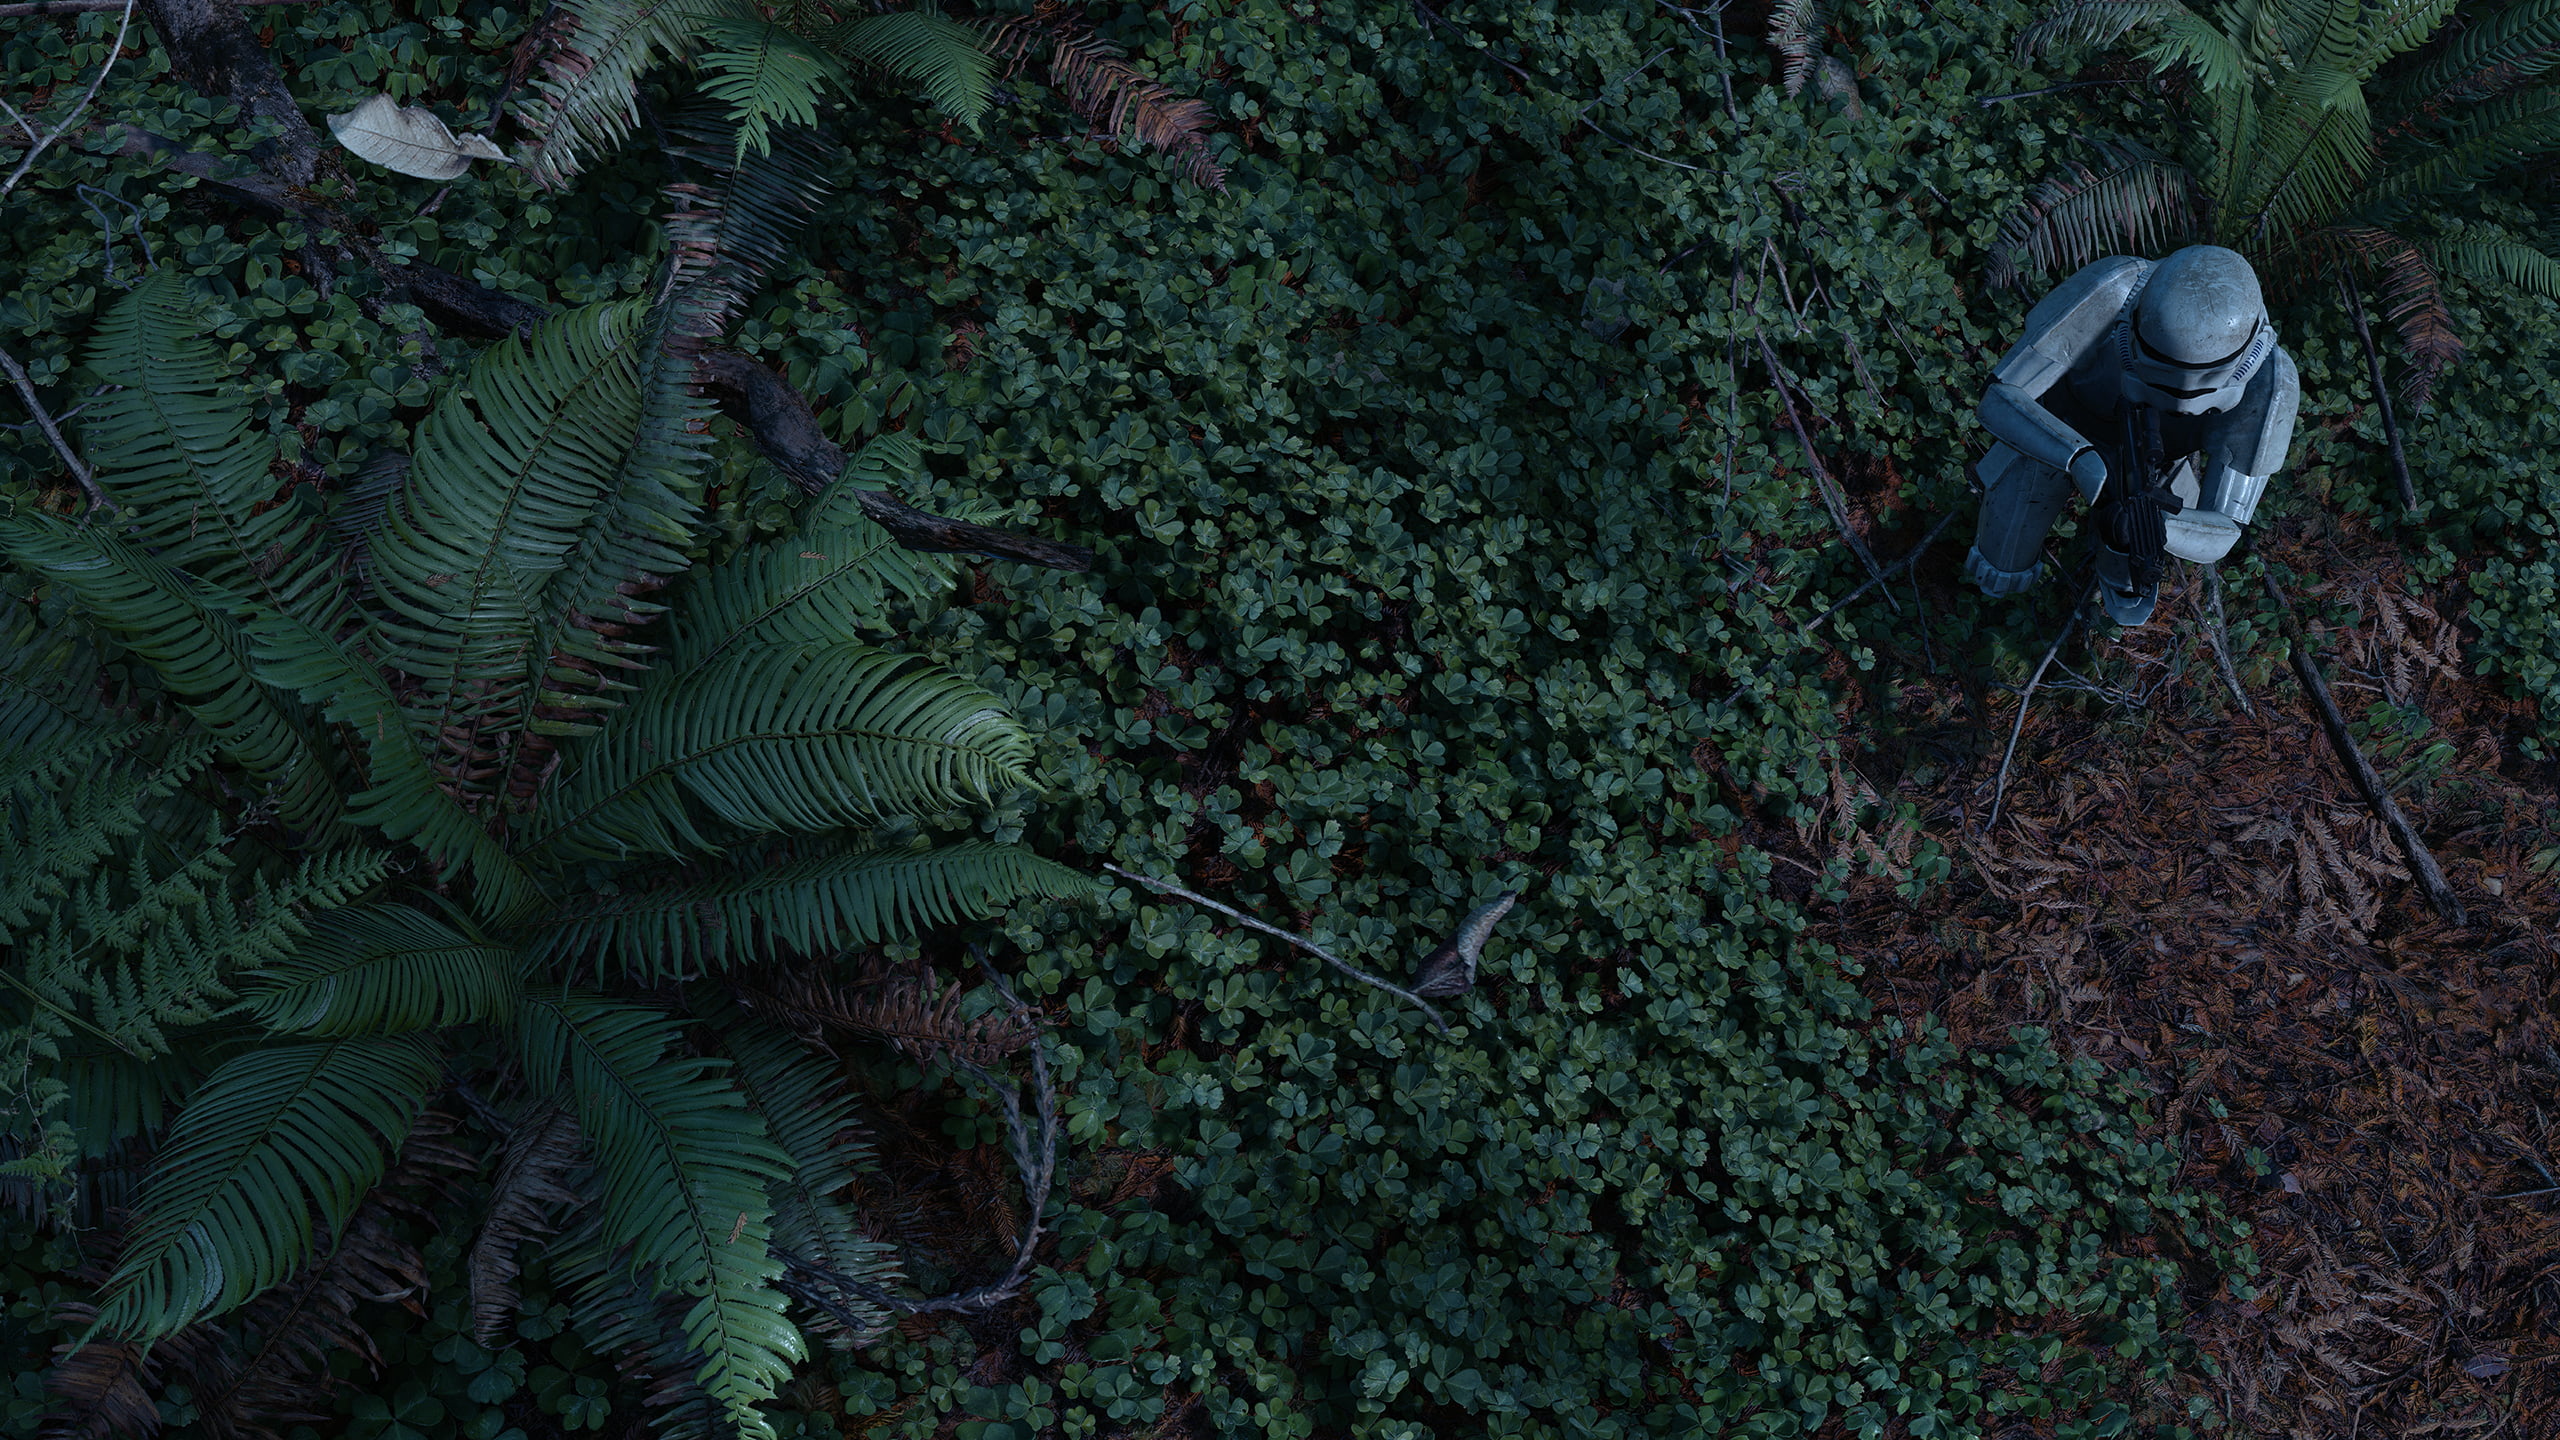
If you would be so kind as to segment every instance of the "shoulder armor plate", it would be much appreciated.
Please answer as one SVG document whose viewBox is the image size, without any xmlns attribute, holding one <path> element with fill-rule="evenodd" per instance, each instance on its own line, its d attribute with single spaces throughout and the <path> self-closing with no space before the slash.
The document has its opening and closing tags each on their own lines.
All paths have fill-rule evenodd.
<svg viewBox="0 0 2560 1440">
<path fill-rule="evenodd" d="M 2151 270 L 2154 262 L 2118 255 L 2086 265 L 2041 300 L 2028 312 L 2023 337 L 1994 367 L 1992 378 L 2018 386 L 2032 395 L 2040 395 L 2104 340 Z"/>
</svg>

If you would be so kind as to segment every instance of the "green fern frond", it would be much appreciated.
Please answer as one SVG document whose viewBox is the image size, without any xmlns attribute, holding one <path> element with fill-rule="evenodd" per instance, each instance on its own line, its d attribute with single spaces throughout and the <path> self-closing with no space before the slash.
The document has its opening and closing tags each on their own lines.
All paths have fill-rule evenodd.
<svg viewBox="0 0 2560 1440">
<path fill-rule="evenodd" d="M 2249 47 L 2181 5 L 2158 20 L 2153 41 L 2140 52 L 2142 58 L 2159 70 L 2182 66 L 2192 70 L 2201 89 L 2209 93 L 2234 91 L 2248 84 L 2262 69 L 2264 61 L 2254 60 Z"/>
<path fill-rule="evenodd" d="M 660 57 L 685 54 L 699 28 L 729 10 L 729 0 L 562 0 L 563 17 L 534 96 L 522 104 L 518 114 L 537 139 L 520 157 L 538 183 L 555 188 L 566 185 L 595 157 L 618 147 L 637 121 L 637 81 Z"/>
<path fill-rule="evenodd" d="M 663 612 L 649 596 L 691 565 L 685 551 L 700 513 L 712 402 L 697 392 L 695 359 L 680 339 L 681 309 L 656 316 L 647 339 L 648 365 L 636 379 L 642 391 L 628 450 L 538 594 L 528 650 L 542 661 L 531 710 L 496 717 L 502 737 L 522 732 L 550 736 L 587 733 L 630 685 L 615 675 L 640 670 L 649 647 L 629 636 Z M 538 787 L 545 748 L 517 739 L 499 750 L 511 762 L 513 792 L 531 795 Z"/>
<path fill-rule="evenodd" d="M 2456 33 L 2442 48 L 2405 72 L 2388 78 L 2380 88 L 2394 117 L 2442 99 L 2480 99 L 2542 75 L 2560 62 L 2560 0 L 2522 0 L 2479 18 Z"/>
<path fill-rule="evenodd" d="M 688 315 L 687 333 L 706 338 L 723 332 L 763 281 L 793 261 L 795 237 L 833 189 L 825 171 L 829 160 L 813 131 L 788 131 L 774 138 L 767 153 L 739 159 L 735 126 L 719 121 L 693 124 L 677 121 L 673 127 L 687 140 L 678 153 L 708 167 L 713 177 L 707 185 L 682 182 L 667 187 L 674 208 L 665 221 L 682 292 L 693 296 L 699 311 Z"/>
<path fill-rule="evenodd" d="M 2206 93 L 2221 93 L 2240 89 L 2267 70 L 2270 33 L 2261 18 L 2244 14 L 2226 16 L 2220 25 L 2175 0 L 2064 0 L 2045 11 L 2019 34 L 2015 51 L 2022 62 L 2041 58 L 2067 45 L 2113 46 L 2139 36 L 2134 52 L 2156 70 L 2190 68 Z"/>
<path fill-rule="evenodd" d="M 2427 200 L 2465 191 L 2494 175 L 2508 172 L 2560 149 L 2560 86 L 2529 87 L 2464 109 L 2439 139 L 2425 144 L 2396 146 L 2390 155 L 2394 163 L 2357 197 L 2348 217 L 2350 224 L 2388 226 Z"/>
<path fill-rule="evenodd" d="M 797 533 L 743 549 L 726 564 L 695 576 L 672 620 L 666 659 L 677 673 L 691 672 L 739 648 L 821 642 L 838 637 L 888 630 L 891 591 L 919 601 L 947 591 L 959 572 L 957 558 L 908 551 L 861 512 L 859 490 L 920 473 L 920 453 L 910 436 L 883 436 L 858 451 L 841 482 L 813 502 Z"/>
<path fill-rule="evenodd" d="M 2098 136 L 2094 142 L 2103 160 L 2098 168 L 2073 160 L 2038 185 L 2025 202 L 2003 222 L 1999 244 L 1994 247 L 1990 275 L 1994 284 L 2015 285 L 2023 274 L 2067 273 L 2111 253 L 2159 253 L 2189 237 L 2196 229 L 2192 202 L 2193 180 L 2183 167 L 2132 142 Z"/>
<path fill-rule="evenodd" d="M 886 1289 L 903 1278 L 892 1246 L 865 1237 L 851 1208 L 839 1198 L 871 1160 L 871 1147 L 854 1120 L 851 1102 L 829 1057 L 774 1026 L 741 1017 L 722 1025 L 724 1048 L 735 1062 L 740 1083 L 795 1166 L 792 1176 L 772 1187 L 774 1247 L 857 1283 Z M 851 1330 L 828 1317 L 817 1324 L 839 1348 L 872 1342 L 891 1326 L 893 1313 L 860 1296 L 830 1286 L 832 1301 L 859 1323 Z"/>
<path fill-rule="evenodd" d="M 782 1313 L 778 1263 L 769 1256 L 769 1187 L 793 1173 L 791 1159 L 773 1144 L 720 1063 L 686 1054 L 676 1025 L 657 1013 L 571 993 L 538 990 L 526 994 L 519 1031 L 525 1073 L 536 1086 L 557 1086 L 564 1076 L 594 1153 L 602 1247 L 607 1254 L 628 1254 L 614 1269 L 646 1277 L 656 1294 L 697 1297 L 680 1322 L 686 1343 L 701 1362 L 693 1380 L 741 1434 L 771 1440 L 773 1429 L 759 1410 L 805 1355 L 802 1337 Z"/>
<path fill-rule="evenodd" d="M 1029 784 L 1030 738 L 991 693 L 926 661 L 841 639 L 833 643 L 739 650 L 642 695 L 603 734 L 582 742 L 553 786 L 553 827 L 534 847 L 554 858 L 673 855 L 716 848 L 687 807 L 697 804 L 728 827 L 754 834 L 816 831 L 987 802 Z"/>
<path fill-rule="evenodd" d="M 511 768 L 546 656 L 534 653 L 533 620 L 542 592 L 592 532 L 630 458 L 641 415 L 640 377 L 652 357 L 646 313 L 635 301 L 572 310 L 537 327 L 528 344 L 505 339 L 478 358 L 465 385 L 449 393 L 419 427 L 410 478 L 390 503 L 369 548 L 371 578 L 381 606 L 386 662 L 418 682 L 405 703 L 408 728 L 435 754 L 442 781 L 467 803 L 491 796 Z"/>
<path fill-rule="evenodd" d="M 246 995 L 239 1008 L 272 1030 L 323 1037 L 397 1033 L 509 1017 L 518 987 L 516 954 L 508 950 L 477 943 L 430 916 L 408 909 L 378 907 L 340 911 L 318 917 L 290 955 L 253 973 L 263 984 Z"/>
<path fill-rule="evenodd" d="M 153 765 L 120 753 L 136 733 L 129 728 L 66 738 L 45 750 L 10 749 L 0 768 L 0 880 L 0 942 L 8 941 L 69 895 L 71 885 L 94 875 L 101 862 L 148 823 L 147 802 L 174 794 L 214 758 L 215 746 L 201 737 L 181 742 Z"/>
<path fill-rule="evenodd" d="M 771 867 L 664 888 L 580 898 L 564 903 L 533 922 L 532 957 L 550 963 L 591 960 L 598 970 L 652 984 L 785 955 L 813 956 L 906 937 L 930 926 L 986 917 L 1026 895 L 1078 899 L 1095 891 L 1089 877 L 1015 847 L 971 841 L 929 850 L 840 851 Z"/>
<path fill-rule="evenodd" d="M 2331 69 L 2351 76 L 2361 86 L 2386 61 L 2424 42 L 2453 10 L 2458 0 L 2278 0 L 2275 9 L 2282 19 L 2285 71 Z"/>
<path fill-rule="evenodd" d="M 2387 62 L 2422 46 L 2458 8 L 2459 0 L 2386 0 L 2359 22 L 2349 26 L 2353 43 L 2339 63 L 2360 77 L 2368 80 Z"/>
<path fill-rule="evenodd" d="M 335 813 L 338 797 L 316 751 L 311 713 L 258 682 L 229 598 L 101 526 L 82 526 L 37 512 L 23 510 L 0 520 L 0 552 L 73 595 L 83 613 L 155 669 L 183 706 L 251 776 L 274 788 L 277 806 L 288 822 L 308 829 L 324 825 Z"/>
<path fill-rule="evenodd" d="M 828 31 L 823 42 L 834 53 L 922 86 L 934 105 L 945 114 L 975 129 L 993 93 L 994 62 L 977 30 L 950 19 L 928 4 L 912 10 L 858 17 Z"/>
<path fill-rule="evenodd" d="M 154 1051 L 170 1049 L 164 1027 L 201 1024 L 215 1018 L 216 1003 L 234 998 L 228 982 L 236 973 L 281 959 L 308 930 L 310 912 L 344 906 L 388 875 L 388 857 L 370 848 L 337 848 L 309 857 L 279 881 L 250 871 L 242 884 L 230 880 L 236 865 L 218 818 L 207 814 L 205 842 L 171 869 L 158 854 L 167 842 L 132 853 L 122 873 L 102 873 L 72 891 L 57 932 L 27 947 L 30 968 L 52 971 L 61 985 L 82 990 L 97 1027 L 133 1048 Z"/>
<path fill-rule="evenodd" d="M 432 1053 L 409 1037 L 362 1037 L 315 1044 L 276 1045 L 235 1058 L 213 1073 L 177 1116 L 158 1156 L 128 1239 L 91 1330 L 145 1339 L 166 1335 L 200 1317 L 226 1311 L 286 1277 L 311 1253 L 315 1221 L 339 1231 L 403 1140 L 438 1076 Z"/>
<path fill-rule="evenodd" d="M 529 908 L 538 895 L 529 876 L 439 783 L 426 755 L 406 730 L 406 715 L 379 670 L 352 653 L 346 644 L 287 616 L 251 613 L 244 621 L 261 680 L 324 706 L 323 716 L 346 725 L 367 751 L 370 787 L 347 800 L 350 820 L 380 827 L 390 839 L 413 841 L 454 878 L 468 872 L 475 884 L 474 901 L 480 915 L 501 922 Z"/>
<path fill-rule="evenodd" d="M 774 126 L 815 127 L 822 87 L 843 84 L 844 76 L 836 61 L 785 27 L 748 13 L 714 16 L 699 31 L 705 47 L 699 56 L 704 93 L 728 106 L 728 120 L 735 130 L 732 165 L 767 154 Z"/>
<path fill-rule="evenodd" d="M 87 364 L 116 387 L 96 402 L 83 426 L 89 458 L 100 484 L 118 503 L 132 541 L 153 551 L 160 563 L 212 585 L 315 621 L 340 601 L 316 521 L 306 507 L 283 500 L 273 472 L 277 457 L 273 441 L 253 430 L 249 405 L 185 294 L 182 270 L 164 266 L 102 315 Z"/>
<path fill-rule="evenodd" d="M 2372 129 L 2357 75 L 2327 66 L 2304 66 L 2287 73 L 2258 106 L 2255 125 L 2234 185 L 2221 193 L 2216 232 L 2227 237 L 2243 237 L 2263 251 L 2276 240 L 2334 222 L 2353 202 L 2373 164 Z"/>
<path fill-rule="evenodd" d="M 2111 46 L 2137 29 L 2166 22 L 2172 12 L 2185 10 L 2176 0 L 2067 0 L 2047 10 L 2019 33 L 2014 50 L 2022 63 L 2039 59 L 2067 45 Z"/>
<path fill-rule="evenodd" d="M 2560 261 L 2543 251 L 2516 241 L 2501 239 L 2464 239 L 2429 243 L 2423 248 L 2439 273 L 2459 274 L 2476 282 L 2498 283 L 2548 298 L 2560 299 Z"/>
</svg>

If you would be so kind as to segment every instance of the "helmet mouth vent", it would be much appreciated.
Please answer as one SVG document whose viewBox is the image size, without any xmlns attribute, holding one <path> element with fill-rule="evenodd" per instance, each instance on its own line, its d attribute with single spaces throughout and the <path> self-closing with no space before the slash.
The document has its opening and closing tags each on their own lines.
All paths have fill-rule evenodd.
<svg viewBox="0 0 2560 1440">
<path fill-rule="evenodd" d="M 2131 327 L 2136 344 L 2146 357 L 2157 363 L 2181 369 L 2194 370 L 2215 368 L 2231 364 L 2245 354 L 2255 339 L 2261 322 L 2253 320 L 2250 330 L 2242 339 L 2240 345 L 2228 354 L 2213 360 L 2193 361 L 2167 355 L 2151 346 L 2142 333 L 2138 321 Z M 2187 392 L 2167 391 L 2172 394 L 2202 394 L 2206 391 Z"/>
</svg>

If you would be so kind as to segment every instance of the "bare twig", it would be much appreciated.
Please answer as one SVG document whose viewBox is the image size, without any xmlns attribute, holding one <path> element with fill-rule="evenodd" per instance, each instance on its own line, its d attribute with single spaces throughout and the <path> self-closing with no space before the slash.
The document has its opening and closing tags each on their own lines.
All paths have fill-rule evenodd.
<svg viewBox="0 0 2560 1440">
<path fill-rule="evenodd" d="M 2219 675 L 2231 692 L 2242 713 L 2254 718 L 2254 710 L 2238 677 L 2230 655 L 2227 628 L 2224 615 L 2223 588 L 2217 566 L 2207 565 L 2205 569 L 2207 601 L 2207 639 L 2214 655 Z"/>
<path fill-rule="evenodd" d="M 1608 89 L 1632 79 L 1669 52 L 1674 47 L 1664 46 L 1641 63 L 1602 88 L 1602 93 L 1596 96 L 1577 112 L 1575 119 L 1579 121 L 1585 118 L 1591 109 L 1602 103 Z"/>
<path fill-rule="evenodd" d="M 1986 108 L 1999 103 L 2086 88 L 2136 83 L 2131 79 L 2101 79 L 2069 82 L 2031 90 L 1980 97 L 1977 102 L 1978 106 Z"/>
<path fill-rule="evenodd" d="M 2292 667 L 2341 762 L 2367 804 L 2386 825 L 2438 915 L 2456 925 L 2468 925 L 2466 914 L 2420 836 L 2391 796 L 2385 783 L 2360 751 L 2308 648 L 2306 635 L 2292 634 Z M 2262 575 L 2268 592 L 2289 617 L 2291 608 L 2270 570 Z"/>
<path fill-rule="evenodd" d="M 2417 503 L 2408 469 L 2404 447 L 2393 404 L 2385 384 L 2381 363 L 2367 323 L 2359 292 L 2350 273 L 2342 265 L 2338 271 L 2339 285 L 2365 357 L 2384 432 L 2396 487 L 2405 514 L 2415 516 Z"/>
<path fill-rule="evenodd" d="M 1217 911 L 1249 927 L 1285 941 L 1321 959 L 1349 977 L 1396 996 L 1419 1008 L 1440 1033 L 1448 1033 L 1450 1028 L 1433 1006 L 1412 992 L 1354 966 L 1309 939 L 1268 924 L 1231 907 L 1163 879 L 1138 874 L 1106 861 L 1102 868 L 1120 876 Z"/>
<path fill-rule="evenodd" d="M 1896 574 L 1914 565 L 1920 557 L 1956 517 L 1952 511 L 1940 519 L 1911 549 L 1871 578 L 1812 618 L 1798 626 L 1799 630 L 1810 632 L 1871 589 L 1887 582 Z"/>
<path fill-rule="evenodd" d="M 2062 647 L 2079 626 L 2098 583 L 2094 575 L 2080 592 L 2071 609 L 2063 629 L 2052 641 L 2021 694 L 2019 708 L 1997 777 L 1994 802 L 1983 830 L 1986 834 L 1995 828 L 2005 796 L 2006 781 L 2035 690 Z"/>
<path fill-rule="evenodd" d="M 116 38 L 85 91 L 49 134 L 40 139 L 34 139 L 22 160 L 5 181 L 0 181 L 0 198 L 8 195 L 31 169 L 44 152 L 66 135 L 94 99 L 119 55 L 130 26 L 133 0 L 122 0 L 121 5 L 99 5 L 98 9 L 119 8 L 123 11 Z M 13 109 L 10 114 L 33 139 L 35 128 Z M 0 7 L 0 15 L 5 15 L 11 7 Z"/>
<path fill-rule="evenodd" d="M 1643 158 L 1692 172 L 1701 171 L 1704 167 L 1672 159 L 1644 150 L 1604 129 L 1586 117 L 1590 104 L 1574 117 L 1575 123 Z M 1536 87 L 1536 77 L 1521 67 L 1494 54 L 1487 48 L 1469 47 L 1509 72 L 1526 87 Z M 1414 9 L 1429 24 L 1436 24 L 1455 32 L 1458 28 L 1422 0 L 1414 0 Z M 1631 78 L 1636 72 L 1632 71 L 1620 79 Z"/>
<path fill-rule="evenodd" d="M 43 405 L 23 367 L 5 348 L 0 348 L 0 371 L 5 373 L 29 410 L 39 428 L 88 496 L 93 508 L 112 512 L 116 508 L 99 486 L 89 468 L 63 437 L 55 420 Z"/>
<path fill-rule="evenodd" d="M 1794 402 L 1785 377 L 1764 331 L 1754 330 L 1766 366 L 1789 419 L 1803 449 L 1819 493 L 1842 536 L 1874 581 L 1881 583 L 1884 575 L 1864 541 L 1857 535 L 1849 520 L 1845 502 L 1820 458 Z M 1884 593 L 1886 602 L 1898 615 L 1902 607 L 1888 588 Z"/>
<path fill-rule="evenodd" d="M 1478 52 L 1510 73 L 1526 85 L 1536 85 L 1536 78 L 1521 67 L 1492 54 L 1488 48 Z M 1415 9 L 1427 21 L 1457 32 L 1457 27 L 1422 0 L 1414 0 Z"/>
</svg>

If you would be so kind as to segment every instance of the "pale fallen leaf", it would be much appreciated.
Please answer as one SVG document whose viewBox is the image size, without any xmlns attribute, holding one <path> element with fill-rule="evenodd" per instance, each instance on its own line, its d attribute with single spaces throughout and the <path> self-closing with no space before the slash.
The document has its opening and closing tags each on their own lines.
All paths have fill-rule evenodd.
<svg viewBox="0 0 2560 1440">
<path fill-rule="evenodd" d="M 2511 1366 L 2506 1356 L 2492 1353 L 2481 1353 L 2473 1356 L 2463 1363 L 2463 1369 L 2474 1378 L 2483 1379 L 2493 1378 L 2508 1372 Z"/>
<path fill-rule="evenodd" d="M 353 111 L 329 117 L 330 129 L 342 145 L 357 156 L 406 175 L 433 180 L 450 180 L 466 173 L 473 158 L 506 161 L 504 153 L 485 136 L 473 134 L 456 137 L 442 121 L 426 108 L 402 107 L 387 94 L 379 94 Z"/>
</svg>

